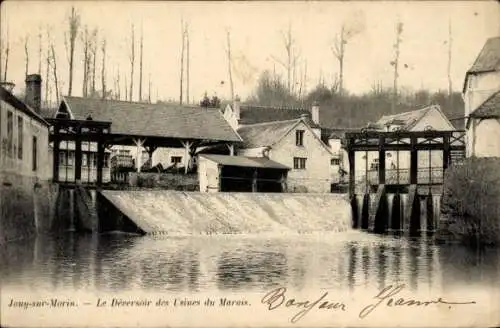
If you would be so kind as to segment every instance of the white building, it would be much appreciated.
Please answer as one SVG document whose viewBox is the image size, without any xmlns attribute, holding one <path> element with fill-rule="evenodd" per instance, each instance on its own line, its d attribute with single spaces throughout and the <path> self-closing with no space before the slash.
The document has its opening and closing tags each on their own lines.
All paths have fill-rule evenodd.
<svg viewBox="0 0 500 328">
<path fill-rule="evenodd" d="M 467 119 L 466 127 L 467 129 L 467 156 L 488 157 L 496 157 L 500 156 L 500 37 L 489 38 L 472 66 L 466 74 L 464 82 L 463 93 L 463 97 L 465 105 L 465 115 Z"/>
</svg>

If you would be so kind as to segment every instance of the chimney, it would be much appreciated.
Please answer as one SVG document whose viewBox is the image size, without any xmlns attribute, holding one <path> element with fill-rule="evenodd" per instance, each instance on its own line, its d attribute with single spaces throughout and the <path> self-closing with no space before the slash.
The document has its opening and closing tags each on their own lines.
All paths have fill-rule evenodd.
<svg viewBox="0 0 500 328">
<path fill-rule="evenodd" d="M 26 76 L 26 81 L 25 79 L 26 84 L 25 99 L 26 104 L 32 108 L 36 113 L 40 114 L 41 106 L 41 82 L 42 82 L 40 74 L 31 74 Z"/>
<path fill-rule="evenodd" d="M 238 96 L 236 96 L 233 102 L 233 110 L 235 118 L 238 120 L 240 119 L 240 97 Z"/>
<path fill-rule="evenodd" d="M 319 125 L 319 103 L 316 101 L 314 101 L 311 108 L 311 116 L 312 120 L 315 124 Z"/>
</svg>

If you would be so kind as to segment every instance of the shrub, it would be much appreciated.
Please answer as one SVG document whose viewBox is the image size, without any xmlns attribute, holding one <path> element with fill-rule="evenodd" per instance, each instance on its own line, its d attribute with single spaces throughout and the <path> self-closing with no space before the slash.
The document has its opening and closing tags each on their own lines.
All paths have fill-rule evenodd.
<svg viewBox="0 0 500 328">
<path fill-rule="evenodd" d="M 467 244 L 498 245 L 500 242 L 500 158 L 473 158 L 468 159 L 462 164 L 451 167 L 445 174 L 442 213 L 450 218 L 451 222 L 447 228 L 449 233 L 459 240 Z"/>
</svg>

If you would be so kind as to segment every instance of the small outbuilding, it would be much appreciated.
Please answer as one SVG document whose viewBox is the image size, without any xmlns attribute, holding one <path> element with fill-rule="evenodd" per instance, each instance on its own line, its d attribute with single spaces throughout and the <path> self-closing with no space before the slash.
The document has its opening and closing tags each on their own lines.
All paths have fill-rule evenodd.
<svg viewBox="0 0 500 328">
<path fill-rule="evenodd" d="M 200 188 L 201 192 L 287 192 L 287 174 L 290 168 L 282 164 L 276 162 L 264 157 L 255 157 L 233 156 L 209 154 L 200 154 L 198 160 L 198 169 Z"/>
</svg>

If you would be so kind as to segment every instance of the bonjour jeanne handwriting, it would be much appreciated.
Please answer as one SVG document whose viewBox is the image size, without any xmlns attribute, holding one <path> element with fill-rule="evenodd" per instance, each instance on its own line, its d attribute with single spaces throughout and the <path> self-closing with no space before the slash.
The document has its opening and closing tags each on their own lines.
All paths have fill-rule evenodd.
<svg viewBox="0 0 500 328">
<path fill-rule="evenodd" d="M 269 292 L 262 298 L 261 303 L 268 305 L 268 310 L 274 310 L 282 306 L 289 308 L 300 309 L 290 320 L 292 323 L 296 323 L 306 315 L 314 308 L 321 310 L 329 310 L 346 311 L 347 307 L 343 302 L 334 302 L 326 300 L 328 292 L 323 293 L 322 296 L 315 300 L 297 300 L 293 298 L 287 298 L 286 295 L 287 289 L 284 287 L 280 287 Z"/>
<path fill-rule="evenodd" d="M 281 307 L 300 310 L 294 314 L 290 321 L 294 324 L 303 318 L 314 309 L 317 310 L 331 310 L 343 312 L 347 311 L 347 306 L 344 302 L 327 300 L 328 292 L 324 292 L 320 297 L 314 300 L 298 300 L 287 295 L 287 289 L 284 287 L 279 287 L 265 294 L 261 301 L 271 311 L 275 310 Z M 383 307 L 398 308 L 405 306 L 408 307 L 425 307 L 434 304 L 456 305 L 475 304 L 475 301 L 467 301 L 461 302 L 445 300 L 441 297 L 428 300 L 419 300 L 412 298 L 403 298 L 398 294 L 406 287 L 403 283 L 398 285 L 392 285 L 385 287 L 376 294 L 373 298 L 374 302 L 362 308 L 358 315 L 360 319 L 364 319 L 376 310 Z"/>
<path fill-rule="evenodd" d="M 375 296 L 374 295 L 375 302 L 364 307 L 359 313 L 359 318 L 364 319 L 379 307 L 400 307 L 404 306 L 409 307 L 426 307 L 430 305 L 441 304 L 449 305 L 447 306 L 456 305 L 476 304 L 476 301 L 467 301 L 461 302 L 445 300 L 441 297 L 428 300 L 418 300 L 411 298 L 404 298 L 398 295 L 406 287 L 403 283 L 398 285 L 390 285 L 384 288 Z"/>
</svg>

